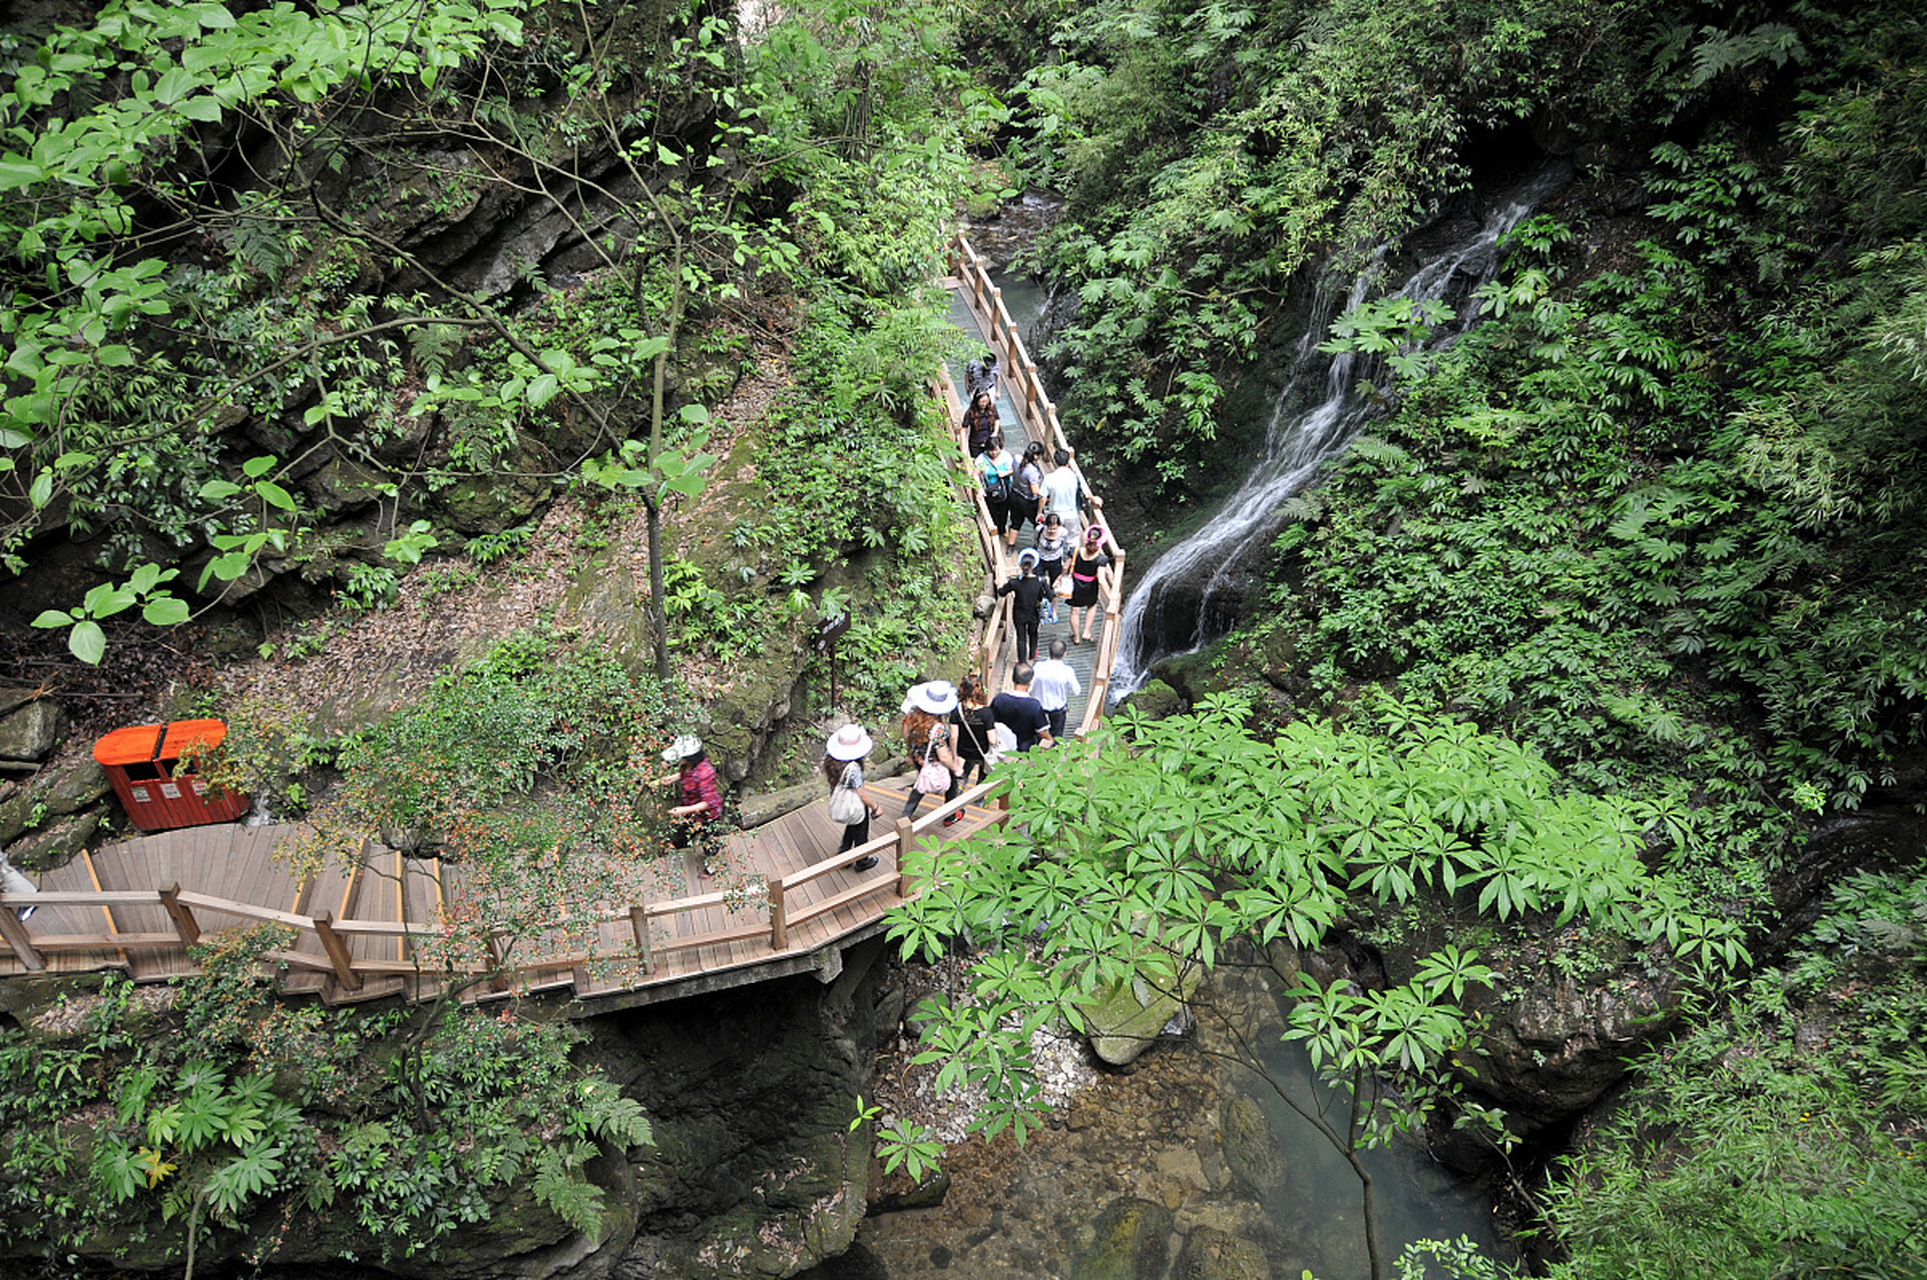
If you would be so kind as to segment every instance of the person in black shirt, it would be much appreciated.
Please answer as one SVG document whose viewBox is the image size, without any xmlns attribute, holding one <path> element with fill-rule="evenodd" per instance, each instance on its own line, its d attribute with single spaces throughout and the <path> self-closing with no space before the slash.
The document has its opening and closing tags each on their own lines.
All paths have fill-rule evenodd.
<svg viewBox="0 0 1927 1280">
<path fill-rule="evenodd" d="M 994 698 L 990 706 L 996 721 L 1010 728 L 1016 739 L 1018 752 L 1027 752 L 1041 741 L 1046 747 L 1055 746 L 1055 740 L 1050 733 L 1048 716 L 1036 699 L 1028 693 L 1035 672 L 1029 662 L 1019 662 L 1012 671 L 1012 689 Z"/>
<path fill-rule="evenodd" d="M 1018 661 L 1026 664 L 1035 660 L 1042 607 L 1051 584 L 1038 573 L 1039 556 L 1034 550 L 1027 549 L 1019 555 L 1020 574 L 1012 577 L 997 589 L 999 595 L 1014 595 L 1012 616 L 1016 639 Z"/>
</svg>

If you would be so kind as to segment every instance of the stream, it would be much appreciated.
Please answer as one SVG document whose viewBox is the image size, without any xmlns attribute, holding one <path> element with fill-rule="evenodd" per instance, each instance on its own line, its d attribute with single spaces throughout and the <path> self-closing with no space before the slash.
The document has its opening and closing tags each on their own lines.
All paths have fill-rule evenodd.
<svg viewBox="0 0 1927 1280">
<path fill-rule="evenodd" d="M 1283 1027 L 1275 1002 L 1256 978 L 1219 970 L 1218 1006 L 1232 1011 L 1233 1027 L 1206 1013 L 1186 1036 L 1165 1036 L 1128 1069 L 1093 1068 L 1086 1049 L 1080 1087 L 1020 1149 L 1006 1136 L 990 1144 L 973 1137 L 951 1145 L 942 1162 L 952 1182 L 942 1205 L 876 1213 L 862 1221 L 852 1250 L 806 1275 L 806 1280 L 1018 1280 L 1153 1280 L 1167 1274 L 1223 1280 L 1295 1280 L 1307 1269 L 1319 1280 L 1368 1280 L 1359 1183 L 1338 1151 L 1275 1095 L 1273 1081 L 1310 1110 L 1323 1106 L 1342 1128 L 1342 1103 L 1311 1083 L 1303 1052 L 1279 1040 Z M 1490 1199 L 1482 1187 L 1466 1184 L 1403 1141 L 1365 1155 L 1375 1181 L 1386 1275 L 1402 1246 L 1415 1239 L 1466 1236 L 1495 1252 Z M 1134 1269 L 1122 1273 L 1096 1265 L 1103 1238 L 1122 1201 L 1142 1201 L 1161 1229 Z M 1237 1239 L 1253 1263 L 1261 1254 L 1264 1267 L 1198 1272 L 1178 1262 L 1218 1232 Z M 1239 1037 L 1257 1047 L 1264 1075 L 1235 1059 Z"/>
</svg>

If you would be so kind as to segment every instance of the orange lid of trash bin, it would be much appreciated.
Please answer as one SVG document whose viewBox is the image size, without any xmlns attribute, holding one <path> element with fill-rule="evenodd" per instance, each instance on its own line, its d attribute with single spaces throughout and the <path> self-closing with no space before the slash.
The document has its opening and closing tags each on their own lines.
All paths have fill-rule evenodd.
<svg viewBox="0 0 1927 1280">
<path fill-rule="evenodd" d="M 93 749 L 93 757 L 102 766 L 120 766 L 148 762 L 157 757 L 157 747 L 168 726 L 157 724 L 148 724 L 117 729 L 98 739 Z"/>
<path fill-rule="evenodd" d="M 227 727 L 224 721 L 216 719 L 195 719 L 172 722 L 167 728 L 167 735 L 161 750 L 161 759 L 176 759 L 196 751 L 206 752 L 218 747 L 225 737 Z"/>
<path fill-rule="evenodd" d="M 115 730 L 97 740 L 93 750 L 94 759 L 103 766 L 122 766 L 162 759 L 176 759 L 194 749 L 211 750 L 225 738 L 226 724 L 219 719 L 194 719 L 174 722 L 166 725 L 152 724 L 127 727 Z"/>
</svg>

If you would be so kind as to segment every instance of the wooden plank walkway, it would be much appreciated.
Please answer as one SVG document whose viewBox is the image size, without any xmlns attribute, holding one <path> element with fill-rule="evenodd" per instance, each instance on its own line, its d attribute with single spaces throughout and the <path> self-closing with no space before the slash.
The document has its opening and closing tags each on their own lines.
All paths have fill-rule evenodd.
<svg viewBox="0 0 1927 1280">
<path fill-rule="evenodd" d="M 366 846 L 356 857 L 331 859 L 297 883 L 290 858 L 275 856 L 275 846 L 308 835 L 300 825 L 190 828 L 109 845 L 39 878 L 39 895 L 9 895 L 4 910 L 31 901 L 37 908 L 24 930 L 46 965 L 37 971 L 10 946 L 0 950 L 0 976 L 118 970 L 141 982 L 161 982 L 196 970 L 185 939 L 157 888 L 172 885 L 200 940 L 263 922 L 291 926 L 298 937 L 274 956 L 281 990 L 338 1004 L 394 996 L 426 1001 L 455 986 L 464 1001 L 479 1002 L 528 991 L 568 988 L 589 1010 L 634 1005 L 823 967 L 823 950 L 875 932 L 905 887 L 898 863 L 899 833 L 890 827 L 907 797 L 908 776 L 865 787 L 884 814 L 865 849 L 836 858 L 842 831 L 816 802 L 752 831 L 731 834 L 722 871 L 714 880 L 698 879 L 694 858 L 678 854 L 667 868 L 669 881 L 694 885 L 694 894 L 644 905 L 650 943 L 646 973 L 628 903 L 594 900 L 599 868 L 580 864 L 569 871 L 585 889 L 583 912 L 493 955 L 458 945 L 475 892 L 465 867 Z M 913 839 L 951 843 L 1002 821 L 1001 810 L 961 802 L 956 825 L 942 826 L 943 806 L 926 801 L 913 824 Z M 316 918 L 339 934 L 355 981 L 347 981 L 330 961 Z M 784 881 L 785 945 L 774 946 L 767 885 Z M 859 874 L 847 865 L 867 850 L 879 856 L 878 866 Z M 630 883 L 620 874 L 607 874 L 610 889 Z"/>
<path fill-rule="evenodd" d="M 300 825 L 192 827 L 107 846 L 39 877 L 36 894 L 0 894 L 0 977 L 119 970 L 140 982 L 159 982 L 196 971 L 191 945 L 243 927 L 280 926 L 289 936 L 265 960 L 283 992 L 336 1003 L 395 997 L 421 1001 L 448 994 L 473 1003 L 534 991 L 569 989 L 585 1014 L 817 970 L 820 976 L 840 971 L 842 946 L 881 931 L 885 912 L 916 892 L 899 859 L 920 841 L 945 846 L 1003 822 L 1004 810 L 983 807 L 993 786 L 974 787 L 949 804 L 926 802 L 910 824 L 898 821 L 911 781 L 907 776 L 865 788 L 884 813 L 866 846 L 838 855 L 842 833 L 820 801 L 727 841 L 727 870 L 708 881 L 690 855 L 634 867 L 592 858 L 556 868 L 558 900 L 537 919 L 495 936 L 482 932 L 479 902 L 490 890 L 467 868 L 371 845 L 312 864 L 289 853 L 313 834 Z M 994 313 L 1007 390 L 998 403 L 1007 443 L 1020 457 L 1034 429 L 1063 445 L 1062 429 L 979 257 L 959 239 L 958 321 L 983 336 L 980 314 Z M 1097 643 L 1071 646 L 1070 659 L 1086 691 L 1067 710 L 1074 733 L 1101 717 L 1122 594 L 1122 548 L 1106 539 L 1119 571 L 1102 575 L 1103 628 Z M 1005 685 L 1015 652 L 1006 606 L 989 621 L 979 652 L 993 691 Z M 1015 560 L 984 524 L 982 503 L 974 501 L 991 583 L 1003 581 Z M 1041 628 L 1040 645 L 1069 636 L 1068 607 L 1059 604 L 1059 621 Z M 959 427 L 957 370 L 945 395 Z M 859 874 L 851 864 L 869 854 L 879 865 Z M 31 904 L 32 918 L 21 923 L 13 912 Z"/>
</svg>

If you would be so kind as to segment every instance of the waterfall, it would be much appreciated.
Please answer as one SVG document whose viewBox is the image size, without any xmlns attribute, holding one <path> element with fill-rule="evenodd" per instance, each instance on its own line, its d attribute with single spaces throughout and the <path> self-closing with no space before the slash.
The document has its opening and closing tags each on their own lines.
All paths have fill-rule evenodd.
<svg viewBox="0 0 1927 1280">
<path fill-rule="evenodd" d="M 1305 334 L 1298 339 L 1286 385 L 1273 402 L 1262 453 L 1238 489 L 1191 535 L 1170 547 L 1137 579 L 1122 609 L 1120 641 L 1110 683 L 1114 698 L 1138 689 L 1155 660 L 1195 650 L 1231 627 L 1241 594 L 1238 578 L 1250 559 L 1247 553 L 1267 545 L 1283 521 L 1282 504 L 1305 485 L 1325 462 L 1340 455 L 1356 436 L 1371 407 L 1352 390 L 1361 371 L 1353 355 L 1326 356 L 1316 350 L 1334 317 L 1330 298 L 1318 298 Z M 1491 278 L 1498 264 L 1497 240 L 1567 179 L 1563 168 L 1541 173 L 1508 198 L 1499 200 L 1477 231 L 1427 261 L 1392 293 L 1420 302 L 1444 299 L 1448 292 L 1464 293 Z M 1458 319 L 1435 332 L 1427 347 L 1438 350 L 1471 325 L 1474 308 L 1462 305 Z M 1347 309 L 1364 302 L 1377 262 L 1349 290 Z"/>
</svg>

